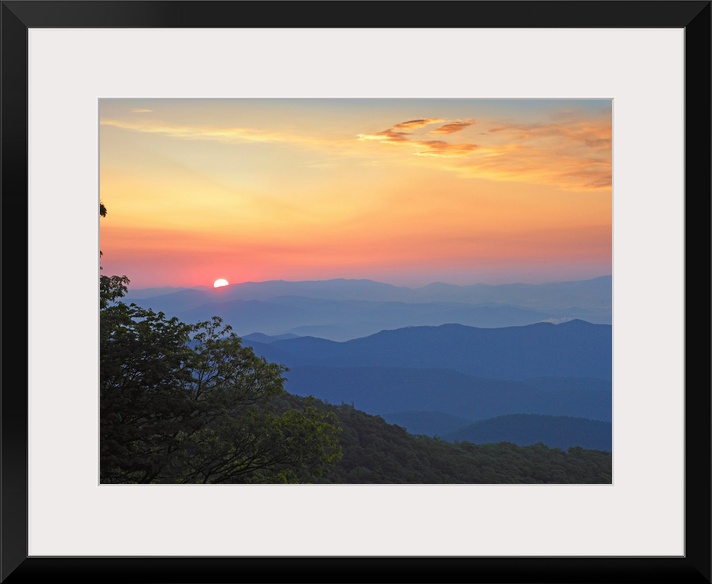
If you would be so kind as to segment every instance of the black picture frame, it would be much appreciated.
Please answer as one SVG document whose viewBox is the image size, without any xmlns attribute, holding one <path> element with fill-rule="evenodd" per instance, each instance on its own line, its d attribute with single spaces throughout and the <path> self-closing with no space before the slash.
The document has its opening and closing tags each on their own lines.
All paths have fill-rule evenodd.
<svg viewBox="0 0 712 584">
<path fill-rule="evenodd" d="M 2 304 L 2 470 L 1 581 L 11 584 L 23 582 L 52 582 L 67 578 L 74 583 L 147 582 L 153 583 L 222 582 L 492 582 L 612 582 L 679 583 L 710 582 L 710 29 L 711 1 L 525 1 L 409 2 L 406 11 L 399 2 L 100 1 L 25 1 L 2 1 L 2 246 L 3 274 L 13 274 L 0 289 Z M 695 309 L 685 311 L 685 557 L 187 557 L 28 557 L 28 368 L 17 365 L 28 364 L 28 29 L 35 27 L 63 28 L 324 27 L 462 28 L 468 21 L 479 28 L 685 28 L 685 304 Z"/>
</svg>

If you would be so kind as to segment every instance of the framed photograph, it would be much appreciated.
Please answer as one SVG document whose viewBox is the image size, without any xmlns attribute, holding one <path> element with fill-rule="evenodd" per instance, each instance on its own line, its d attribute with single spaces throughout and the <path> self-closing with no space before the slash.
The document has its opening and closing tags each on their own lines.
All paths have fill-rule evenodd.
<svg viewBox="0 0 712 584">
<path fill-rule="evenodd" d="M 291 582 L 710 582 L 710 2 L 663 2 L 70 2 L 2 1 L 2 200 L 5 259 L 2 413 L 2 582 L 34 582 L 67 577 L 77 582 Z"/>
<path fill-rule="evenodd" d="M 244 484 L 249 483 L 374 484 L 612 484 L 612 99 L 237 98 L 101 99 L 99 106 L 101 253 L 100 363 L 100 475 L 102 484 Z M 173 348 L 176 334 L 188 336 L 188 347 Z"/>
</svg>

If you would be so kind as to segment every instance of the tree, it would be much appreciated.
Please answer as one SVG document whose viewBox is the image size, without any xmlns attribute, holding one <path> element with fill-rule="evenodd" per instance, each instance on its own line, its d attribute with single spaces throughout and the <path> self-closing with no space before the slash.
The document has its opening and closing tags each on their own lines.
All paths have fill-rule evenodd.
<svg viewBox="0 0 712 584">
<path fill-rule="evenodd" d="M 125 296 L 128 290 L 129 280 L 127 276 L 108 276 L 100 275 L 100 308 L 105 309 L 109 303 L 114 301 L 118 298 Z"/>
<path fill-rule="evenodd" d="M 124 296 L 127 292 L 130 281 L 127 276 L 108 276 L 100 275 L 100 309 L 106 308 L 109 303 L 119 298 Z M 100 201 L 100 217 L 105 217 L 107 214 L 107 210 L 104 204 Z M 100 250 L 100 257 L 103 255 Z M 100 265 L 100 270 L 104 269 Z"/>
<path fill-rule="evenodd" d="M 192 414 L 187 394 L 183 389 L 188 378 L 188 371 L 183 367 L 189 356 L 189 348 L 186 344 L 189 338 L 190 327 L 174 319 L 166 320 L 162 315 L 121 303 L 102 308 L 100 319 L 100 446 L 102 482 L 152 482 L 160 473 L 174 448 L 174 442 L 180 431 L 186 428 Z"/>
<path fill-rule="evenodd" d="M 125 276 L 100 276 L 100 474 L 102 483 L 156 483 L 305 482 L 318 479 L 342 456 L 338 441 L 339 423 L 333 414 L 315 408 L 307 401 L 285 408 L 284 367 L 256 356 L 251 348 L 243 347 L 239 337 L 217 317 L 200 323 L 188 324 L 154 311 L 119 301 L 127 292 L 129 281 Z M 103 204 L 99 214 L 106 215 Z"/>
</svg>

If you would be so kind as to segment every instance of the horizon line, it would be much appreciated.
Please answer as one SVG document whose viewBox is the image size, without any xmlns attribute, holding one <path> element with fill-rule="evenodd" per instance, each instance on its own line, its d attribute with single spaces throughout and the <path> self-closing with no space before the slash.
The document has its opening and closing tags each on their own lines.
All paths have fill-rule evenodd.
<svg viewBox="0 0 712 584">
<path fill-rule="evenodd" d="M 480 286 L 492 287 L 516 285 L 541 286 L 579 282 L 585 282 L 605 278 L 612 278 L 612 274 L 604 274 L 594 277 L 579 279 L 552 280 L 544 282 L 532 282 L 516 281 L 495 284 L 482 282 L 469 284 L 454 284 L 436 280 L 423 285 L 411 286 L 400 284 L 396 284 L 368 278 L 330 278 L 318 280 L 290 280 L 278 279 L 255 281 L 250 280 L 233 283 L 217 288 L 207 284 L 192 286 L 171 285 L 157 286 L 150 286 L 129 288 L 129 294 L 132 289 L 136 291 L 167 288 L 180 289 L 211 289 L 215 290 L 250 284 L 288 283 L 286 284 L 340 282 L 369 282 L 397 288 L 416 290 L 435 285 L 443 285 L 461 288 Z"/>
</svg>

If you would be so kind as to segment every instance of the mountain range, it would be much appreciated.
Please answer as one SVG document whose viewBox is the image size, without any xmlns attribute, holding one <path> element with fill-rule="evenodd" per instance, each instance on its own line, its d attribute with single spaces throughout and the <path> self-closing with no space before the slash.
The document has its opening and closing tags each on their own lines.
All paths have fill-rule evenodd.
<svg viewBox="0 0 712 584">
<path fill-rule="evenodd" d="M 484 328 L 493 328 L 578 319 L 600 324 L 611 324 L 612 289 L 610 275 L 590 280 L 544 284 L 519 284 L 459 286 L 437 282 L 420 288 L 410 288 L 366 280 L 286 281 L 249 282 L 218 288 L 166 288 L 131 290 L 124 300 L 177 317 L 186 322 L 197 322 L 218 315 L 241 336 L 257 332 L 269 335 L 286 335 L 311 336 L 341 341 L 367 336 L 383 330 L 415 326 L 434 326 L 451 323 Z"/>
<path fill-rule="evenodd" d="M 582 321 L 570 321 L 556 325 L 548 323 L 492 329 L 481 329 L 459 325 L 444 325 L 437 327 L 410 327 L 343 342 L 307 337 L 273 339 L 250 335 L 242 340 L 259 355 L 287 367 L 285 387 L 291 393 L 302 396 L 312 395 L 330 404 L 347 404 L 405 428 L 410 432 L 451 439 L 484 440 L 487 436 L 512 441 L 530 439 L 552 446 L 566 443 L 586 447 L 604 448 L 608 443 L 600 437 L 607 433 L 610 439 L 612 404 L 612 328 L 608 325 L 596 325 Z M 497 419 L 495 426 L 478 426 L 475 433 L 472 424 Z M 512 431 L 518 422 L 527 430 L 524 434 Z M 508 418 L 513 415 L 537 415 L 537 418 Z"/>
<path fill-rule="evenodd" d="M 579 282 L 464 286 L 436 283 L 419 288 L 400 287 L 367 280 L 336 280 L 305 282 L 276 281 L 238 284 L 221 288 L 159 289 L 131 290 L 124 300 L 194 323 L 219 315 L 259 356 L 287 367 L 285 387 L 291 395 L 316 397 L 330 404 L 347 404 L 417 434 L 436 436 L 449 441 L 507 441 L 522 445 L 540 442 L 559 449 L 574 446 L 611 450 L 612 372 L 611 278 L 607 276 Z"/>
<path fill-rule="evenodd" d="M 589 377 L 611 381 L 612 374 L 612 329 L 610 325 L 597 325 L 575 319 L 561 324 L 541 323 L 518 327 L 478 328 L 455 324 L 449 324 L 432 327 L 412 327 L 384 331 L 365 337 L 342 342 L 312 337 L 298 337 L 266 343 L 259 343 L 246 338 L 245 343 L 253 347 L 255 352 L 271 361 L 283 363 L 291 368 L 301 366 L 354 367 L 387 367 L 425 369 L 443 369 L 485 378 L 519 380 L 535 377 Z"/>
<path fill-rule="evenodd" d="M 444 436 L 446 440 L 454 442 L 465 441 L 476 443 L 484 443 L 511 442 L 520 446 L 527 446 L 540 442 L 552 447 L 565 450 L 573 446 L 595 450 L 612 451 L 612 426 L 610 422 L 597 421 L 565 416 L 550 416 L 517 414 L 498 417 L 474 423 Z"/>
</svg>

